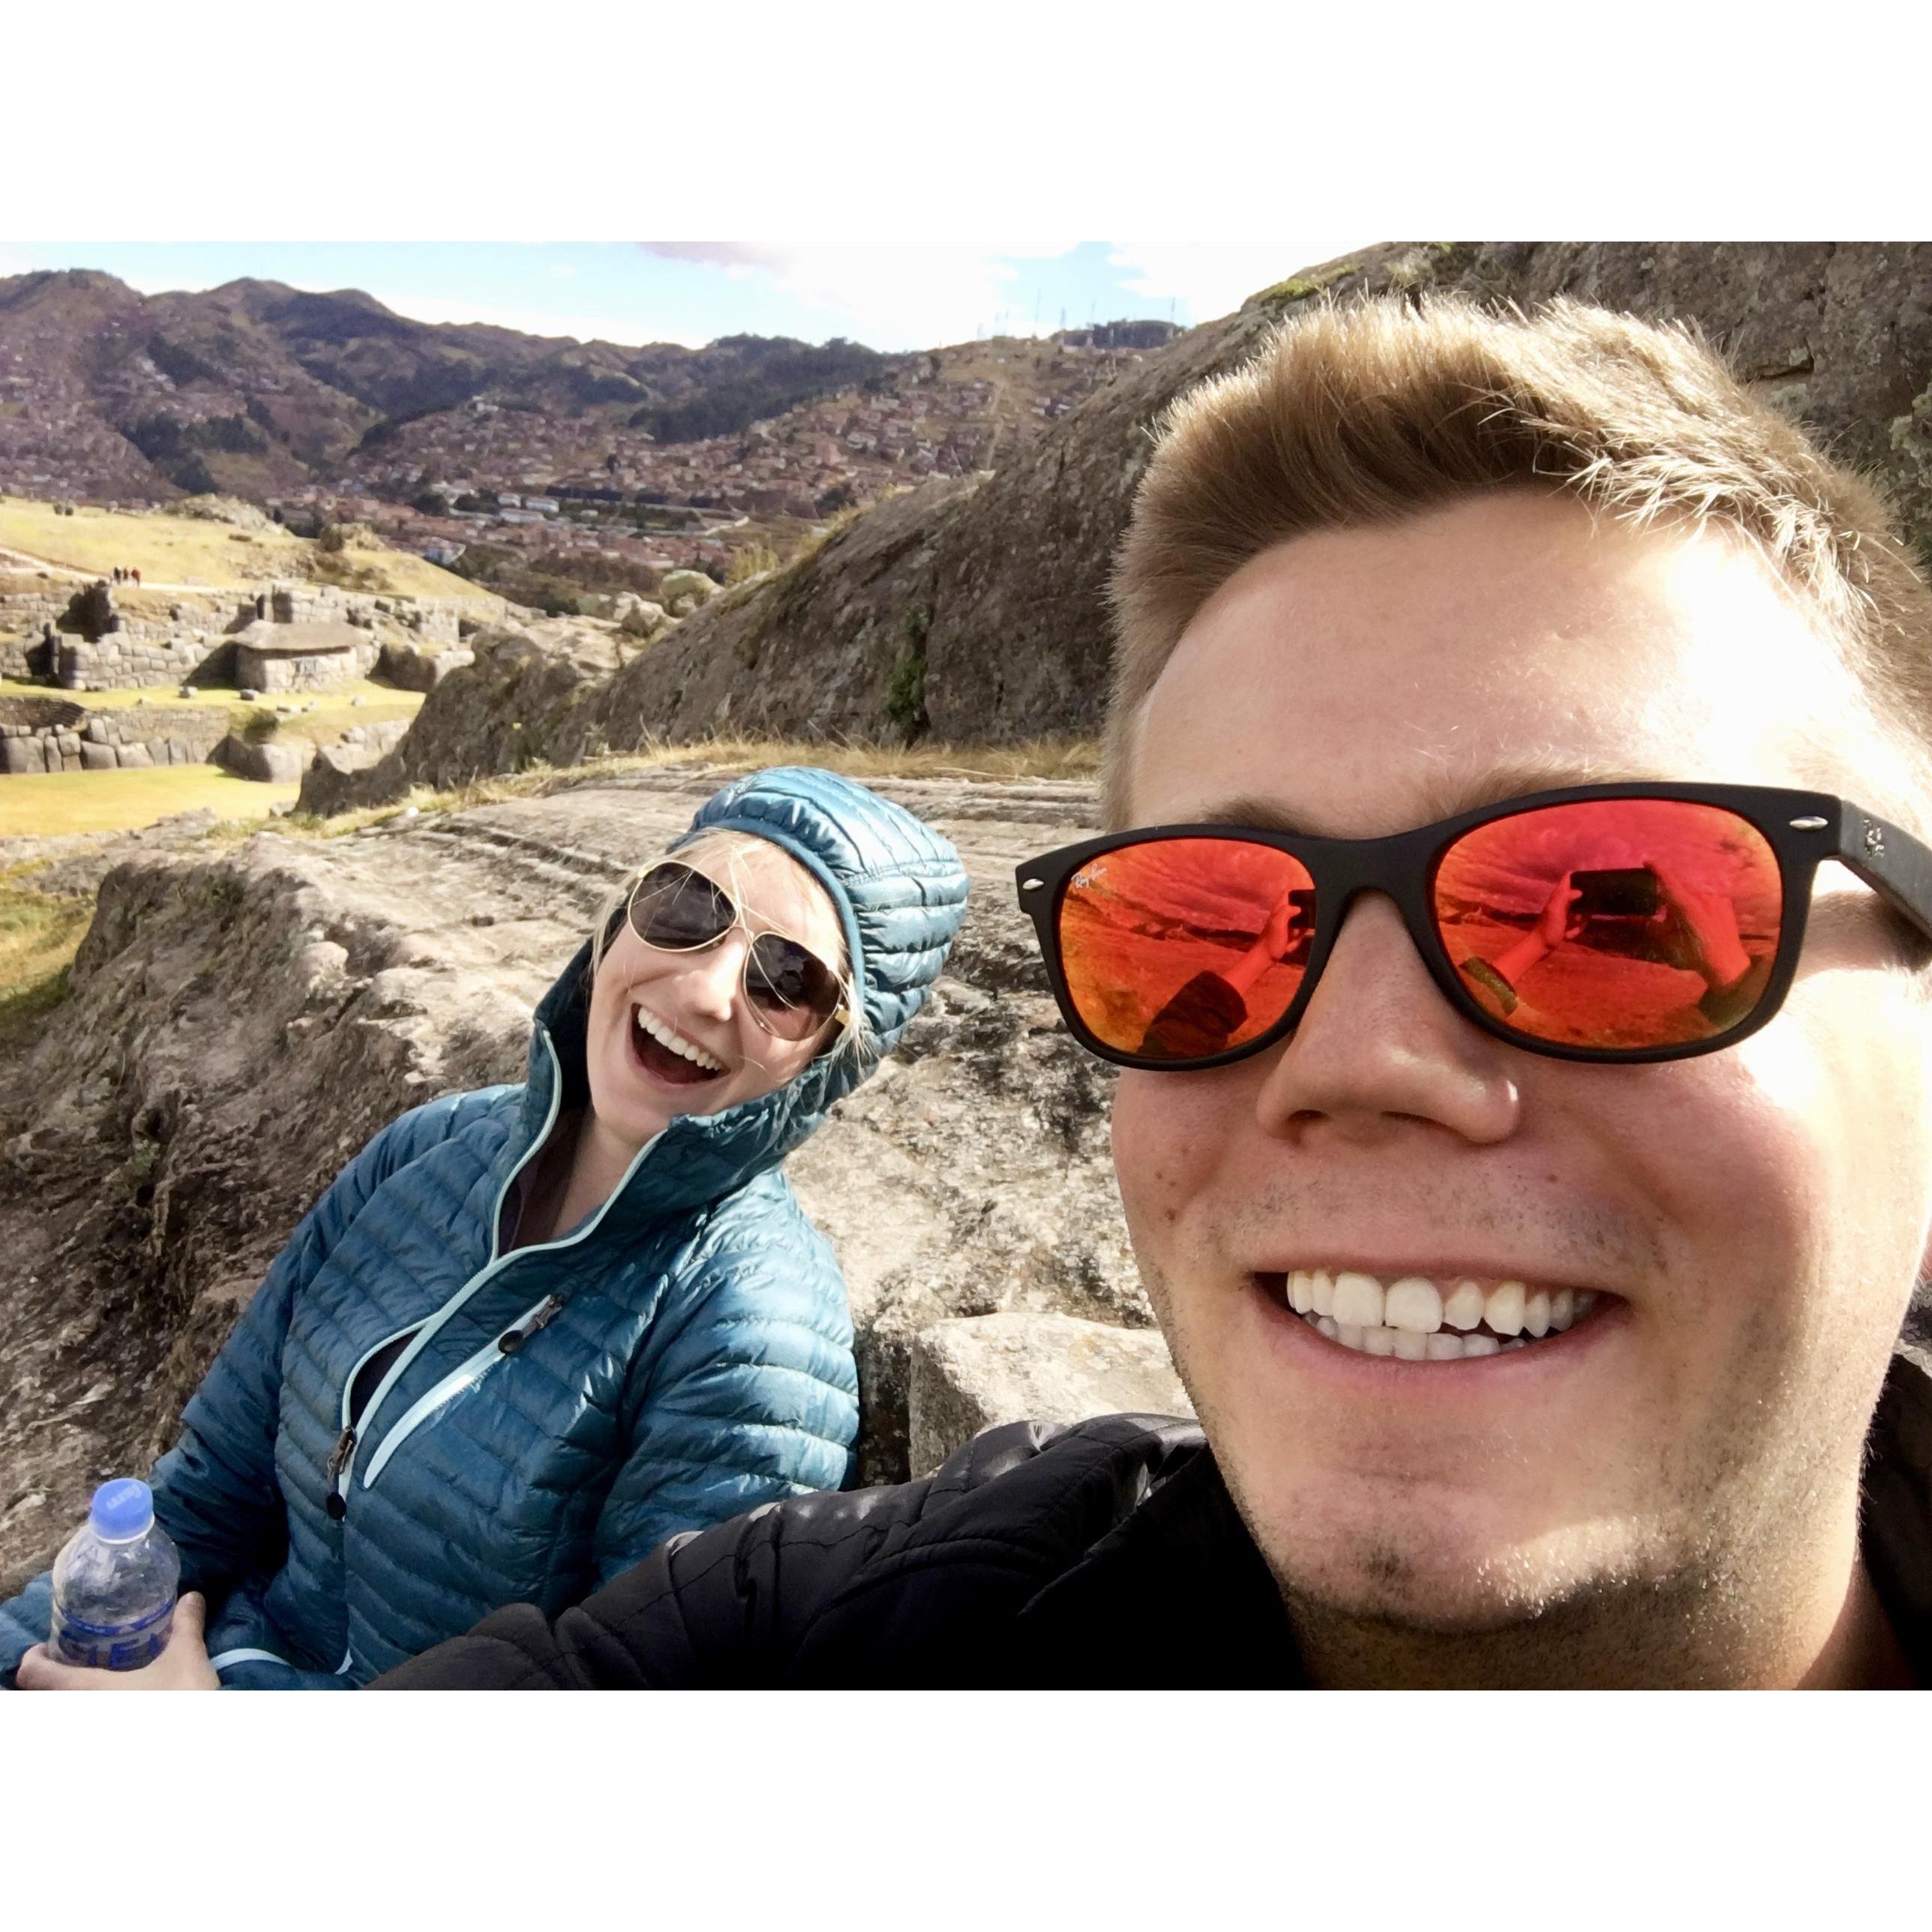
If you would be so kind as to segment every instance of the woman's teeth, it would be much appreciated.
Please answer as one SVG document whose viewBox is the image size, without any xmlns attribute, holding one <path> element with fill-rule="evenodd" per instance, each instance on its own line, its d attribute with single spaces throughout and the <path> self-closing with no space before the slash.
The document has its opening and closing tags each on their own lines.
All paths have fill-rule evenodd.
<svg viewBox="0 0 1932 1932">
<path fill-rule="evenodd" d="M 1520 1349 L 1532 1342 L 1567 1330 L 1590 1313 L 1598 1298 L 1596 1292 L 1530 1288 L 1521 1280 L 1503 1281 L 1487 1288 L 1467 1277 L 1442 1284 L 1418 1275 L 1401 1277 L 1385 1285 L 1375 1276 L 1355 1271 L 1295 1270 L 1282 1276 L 1260 1277 L 1288 1307 L 1327 1338 L 1359 1352 L 1414 1361 L 1457 1360 Z"/>
<path fill-rule="evenodd" d="M 693 1042 L 688 1040 L 640 1006 L 633 1008 L 633 1021 L 637 1028 L 668 1051 L 689 1061 L 704 1071 L 714 1073 L 724 1071 L 724 1064 Z"/>
</svg>

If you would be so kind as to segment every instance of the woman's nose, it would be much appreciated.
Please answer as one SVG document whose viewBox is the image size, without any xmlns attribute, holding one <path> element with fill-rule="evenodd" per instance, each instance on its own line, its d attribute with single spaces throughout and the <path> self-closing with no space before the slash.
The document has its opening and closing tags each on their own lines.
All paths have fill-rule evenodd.
<svg viewBox="0 0 1932 1932">
<path fill-rule="evenodd" d="M 686 980 L 686 994 L 696 1012 L 721 1021 L 731 1018 L 740 987 L 746 944 L 742 932 L 734 930 L 716 944 L 693 956 Z"/>
</svg>

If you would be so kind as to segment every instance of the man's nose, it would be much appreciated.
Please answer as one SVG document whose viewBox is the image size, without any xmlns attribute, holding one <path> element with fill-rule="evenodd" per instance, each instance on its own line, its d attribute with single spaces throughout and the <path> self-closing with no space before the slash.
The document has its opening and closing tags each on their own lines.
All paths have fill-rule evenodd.
<svg viewBox="0 0 1932 1932">
<path fill-rule="evenodd" d="M 1518 1088 L 1508 1065 L 1508 1051 L 1454 1010 L 1431 977 L 1394 902 L 1382 893 L 1364 894 L 1352 906 L 1296 1030 L 1280 1049 L 1256 1102 L 1263 1130 L 1290 1138 L 1324 1131 L 1363 1142 L 1405 1132 L 1419 1121 L 1442 1126 L 1474 1144 L 1496 1142 L 1514 1131 L 1521 1106 Z"/>
</svg>

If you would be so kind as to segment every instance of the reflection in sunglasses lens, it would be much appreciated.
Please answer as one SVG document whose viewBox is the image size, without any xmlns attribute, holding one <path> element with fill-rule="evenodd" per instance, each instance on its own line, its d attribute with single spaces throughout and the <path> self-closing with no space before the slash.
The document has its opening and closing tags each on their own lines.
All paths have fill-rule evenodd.
<svg viewBox="0 0 1932 1932">
<path fill-rule="evenodd" d="M 731 925 L 734 914 L 730 902 L 710 880 L 682 866 L 665 864 L 652 868 L 640 882 L 632 901 L 631 920 L 639 937 L 651 945 L 673 949 L 691 948 L 715 940 Z"/>
<path fill-rule="evenodd" d="M 1146 842 L 1098 855 L 1079 868 L 1064 888 L 1057 917 L 1060 956 L 1074 1010 L 1096 1039 L 1112 1049 L 1154 1059 L 1196 1060 L 1244 1045 L 1278 1022 L 1298 992 L 1314 928 L 1314 882 L 1298 860 L 1273 848 L 1229 838 L 1173 838 Z"/>
<path fill-rule="evenodd" d="M 836 980 L 817 958 L 806 948 L 779 934 L 761 934 L 753 945 L 746 973 L 749 993 L 776 1032 L 788 1039 L 802 1039 L 824 1023 L 836 1010 L 839 996 Z"/>
<path fill-rule="evenodd" d="M 1685 800 L 1628 799 L 1582 801 L 1543 807 L 1485 823 L 1460 837 L 1441 858 L 1430 892 L 1437 929 L 1462 983 L 1486 1012 L 1516 1032 L 1552 1042 L 1599 1048 L 1645 1048 L 1702 1041 L 1738 1025 L 1759 1005 L 1778 948 L 1783 885 L 1776 854 L 1756 828 L 1728 809 Z"/>
</svg>

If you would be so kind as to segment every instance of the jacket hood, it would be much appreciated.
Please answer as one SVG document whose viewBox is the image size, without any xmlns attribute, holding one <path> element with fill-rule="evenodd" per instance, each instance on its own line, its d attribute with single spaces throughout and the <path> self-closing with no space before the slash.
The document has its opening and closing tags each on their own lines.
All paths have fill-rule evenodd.
<svg viewBox="0 0 1932 1932">
<path fill-rule="evenodd" d="M 964 914 L 967 874 L 951 842 L 911 814 L 855 782 L 817 767 L 779 767 L 756 772 L 724 787 L 701 807 L 674 851 L 707 831 L 736 831 L 770 840 L 806 867 L 826 891 L 838 916 L 870 1037 L 862 1048 L 824 1053 L 786 1086 L 715 1114 L 678 1115 L 626 1176 L 606 1220 L 629 1225 L 720 1197 L 779 1161 L 814 1131 L 833 1103 L 860 1086 L 899 1040 L 939 974 Z M 560 1110 L 588 1102 L 586 1047 L 592 944 L 586 940 L 538 1006 L 530 1049 L 520 1150 L 542 1132 L 554 1099 Z"/>
</svg>

